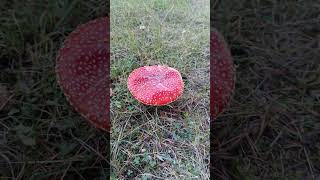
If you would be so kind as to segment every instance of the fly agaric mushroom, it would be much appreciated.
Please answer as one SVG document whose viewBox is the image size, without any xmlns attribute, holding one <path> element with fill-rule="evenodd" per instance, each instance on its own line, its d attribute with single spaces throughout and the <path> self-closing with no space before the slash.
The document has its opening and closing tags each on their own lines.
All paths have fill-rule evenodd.
<svg viewBox="0 0 320 180">
<path fill-rule="evenodd" d="M 147 105 L 160 106 L 168 104 L 174 101 L 181 95 L 183 91 L 184 85 L 181 75 L 176 69 L 167 66 L 157 65 L 151 66 L 144 66 L 136 69 L 129 75 L 127 85 L 129 90 L 134 97 L 140 102 Z"/>
<path fill-rule="evenodd" d="M 75 108 L 77 112 L 83 116 L 97 127 L 107 131 L 110 131 L 109 118 L 109 103 L 107 102 L 109 97 L 109 87 L 108 83 L 109 77 L 108 71 L 109 67 L 109 19 L 106 17 L 102 17 L 91 21 L 80 26 L 68 36 L 64 42 L 63 47 L 59 50 L 56 62 L 56 67 L 57 81 L 71 105 Z"/>
<path fill-rule="evenodd" d="M 210 77 L 211 85 L 210 110 L 212 118 L 215 119 L 219 113 L 223 111 L 232 97 L 235 85 L 235 70 L 231 54 L 226 43 L 224 39 L 218 31 L 214 29 L 211 33 L 210 41 L 211 61 Z"/>
</svg>

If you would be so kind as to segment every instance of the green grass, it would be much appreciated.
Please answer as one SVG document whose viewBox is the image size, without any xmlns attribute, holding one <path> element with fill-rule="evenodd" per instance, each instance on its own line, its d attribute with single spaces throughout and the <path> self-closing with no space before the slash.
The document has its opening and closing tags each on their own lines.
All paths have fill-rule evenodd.
<svg viewBox="0 0 320 180">
<path fill-rule="evenodd" d="M 106 157 L 109 145 L 108 136 L 104 133 L 94 129 L 77 113 L 73 109 L 66 100 L 61 90 L 57 85 L 55 71 L 55 60 L 57 52 L 66 36 L 79 25 L 97 17 L 105 16 L 108 5 L 106 1 L 55 0 L 45 1 L 36 0 L 32 1 L 10 1 L 2 0 L 0 4 L 0 122 L 0 179 L 64 179 L 76 179 L 97 177 L 104 177 L 108 171 Z"/>
<path fill-rule="evenodd" d="M 320 128 L 320 71 L 319 38 L 320 29 L 319 16 L 319 2 L 310 0 L 306 1 L 269 1 L 265 0 L 259 1 L 231 0 L 229 1 L 213 1 L 214 8 L 211 12 L 212 18 L 212 26 L 220 30 L 225 36 L 230 45 L 237 68 L 237 75 L 236 92 L 230 108 L 213 123 L 212 129 L 214 133 L 213 148 L 214 160 L 213 171 L 218 179 L 302 179 L 320 179 L 320 146 L 319 142 Z"/>
<path fill-rule="evenodd" d="M 297 1 L 259 1 L 231 0 L 229 1 L 211 1 L 215 5 L 211 13 L 212 25 L 224 34 L 231 48 L 237 68 L 237 79 L 235 96 L 228 109 L 213 123 L 212 130 L 214 134 L 213 171 L 217 179 L 319 179 L 320 169 L 320 145 L 318 140 L 320 131 L 320 110 L 319 23 L 319 3 L 315 0 Z M 207 176 L 208 146 L 208 60 L 209 55 L 208 40 L 208 9 L 203 5 L 208 1 L 152 1 L 145 1 L 135 5 L 134 0 L 124 1 L 114 0 L 111 5 L 119 11 L 111 12 L 117 15 L 110 19 L 113 24 L 111 44 L 112 52 L 111 75 L 113 83 L 111 108 L 113 121 L 112 152 L 113 178 L 153 178 L 190 179 L 197 176 L 203 179 Z M 106 15 L 107 2 L 101 0 L 17 1 L 0 0 L 0 179 L 97 179 L 105 177 L 108 171 L 106 158 L 109 151 L 109 135 L 94 128 L 72 109 L 57 84 L 54 70 L 56 53 L 65 37 L 79 25 L 92 19 Z M 128 74 L 135 68 L 142 65 L 164 63 L 181 70 L 186 86 L 186 90 L 181 98 L 169 106 L 156 108 L 144 106 L 136 102 L 129 93 L 125 84 Z M 145 30 L 139 29 L 143 25 Z"/>
<path fill-rule="evenodd" d="M 140 178 L 165 179 L 185 178 L 190 179 L 208 179 L 209 145 L 209 43 L 210 12 L 208 0 L 195 1 L 183 0 L 172 1 L 166 0 L 145 0 L 137 2 L 133 0 L 123 1 L 112 0 L 111 5 L 111 76 L 112 84 L 111 111 L 112 131 L 111 135 L 113 178 L 124 179 Z M 150 107 L 137 102 L 128 91 L 126 83 L 129 73 L 137 67 L 156 64 L 165 64 L 180 70 L 185 83 L 185 90 L 181 98 L 169 105 L 162 107 Z"/>
</svg>

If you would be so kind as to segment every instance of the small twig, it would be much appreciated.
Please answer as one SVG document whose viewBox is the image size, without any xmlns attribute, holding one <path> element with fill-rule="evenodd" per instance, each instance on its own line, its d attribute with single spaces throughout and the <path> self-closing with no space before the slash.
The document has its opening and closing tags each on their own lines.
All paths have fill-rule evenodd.
<svg viewBox="0 0 320 180">
<path fill-rule="evenodd" d="M 6 100 L 2 103 L 0 107 L 0 111 L 4 108 L 7 103 L 14 97 L 14 94 L 12 95 Z"/>
</svg>

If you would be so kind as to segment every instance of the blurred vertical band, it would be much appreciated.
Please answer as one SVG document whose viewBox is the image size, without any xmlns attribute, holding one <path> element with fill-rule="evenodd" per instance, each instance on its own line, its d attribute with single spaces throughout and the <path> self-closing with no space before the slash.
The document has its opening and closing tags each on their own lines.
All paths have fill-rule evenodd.
<svg viewBox="0 0 320 180">
<path fill-rule="evenodd" d="M 110 179 L 110 133 L 96 129 L 87 122 L 72 107 L 67 100 L 58 84 L 55 71 L 56 57 L 67 36 L 82 24 L 101 17 L 110 16 L 110 5 L 109 0 L 94 0 L 89 1 L 83 0 L 42 0 L 22 1 L 0 0 L 0 7 L 0 179 Z M 110 57 L 107 57 L 107 83 L 109 88 L 109 61 Z M 109 115 L 110 94 L 107 88 L 107 109 Z M 109 32 L 106 43 L 110 53 L 109 37 Z"/>
</svg>

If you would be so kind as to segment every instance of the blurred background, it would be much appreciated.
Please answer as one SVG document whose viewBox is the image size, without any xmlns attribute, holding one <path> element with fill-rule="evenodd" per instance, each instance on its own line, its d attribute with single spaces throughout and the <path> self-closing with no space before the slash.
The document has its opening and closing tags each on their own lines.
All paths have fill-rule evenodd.
<svg viewBox="0 0 320 180">
<path fill-rule="evenodd" d="M 319 141 L 320 129 L 320 53 L 319 49 L 320 31 L 320 2 L 313 0 L 274 1 L 264 0 L 255 1 L 239 0 L 233 0 L 225 1 L 213 0 L 211 12 L 211 26 L 217 28 L 226 38 L 237 66 L 236 90 L 234 98 L 229 109 L 216 120 L 211 126 L 214 139 L 211 140 L 213 151 L 211 155 L 212 159 L 212 173 L 216 179 L 320 179 L 320 145 Z"/>
<path fill-rule="evenodd" d="M 105 0 L 91 0 L 87 1 L 77 0 L 30 0 L 26 1 L 12 0 L 0 0 L 0 7 L 0 179 L 101 179 L 108 174 L 107 157 L 109 153 L 109 138 L 107 134 L 96 129 L 85 120 L 70 106 L 61 90 L 57 85 L 55 71 L 55 60 L 57 52 L 66 36 L 79 25 L 96 18 L 108 15 L 109 2 Z"/>
</svg>

